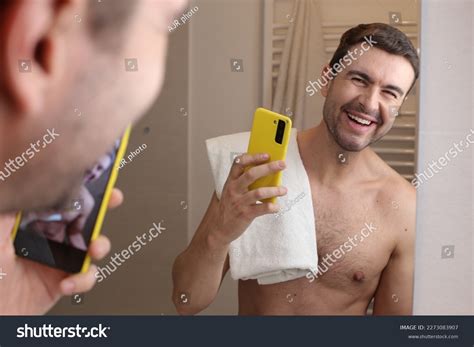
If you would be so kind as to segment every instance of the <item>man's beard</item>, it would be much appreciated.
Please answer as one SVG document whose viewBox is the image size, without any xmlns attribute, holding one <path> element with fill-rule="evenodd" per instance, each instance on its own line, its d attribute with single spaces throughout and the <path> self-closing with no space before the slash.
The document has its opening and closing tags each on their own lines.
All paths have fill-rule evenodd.
<svg viewBox="0 0 474 347">
<path fill-rule="evenodd" d="M 323 108 L 323 118 L 327 128 L 333 139 L 337 144 L 340 147 L 345 151 L 352 152 L 359 152 L 374 143 L 380 140 L 385 134 L 382 134 L 376 138 L 372 137 L 365 143 L 361 144 L 355 143 L 345 140 L 338 129 L 336 119 L 340 120 L 340 118 L 337 118 L 339 112 L 344 116 L 345 114 L 343 110 L 346 106 L 345 104 L 339 111 L 333 104 L 328 97 L 325 101 Z"/>
<path fill-rule="evenodd" d="M 55 196 L 51 196 L 46 199 L 39 194 L 32 199 L 31 206 L 27 211 L 38 212 L 53 211 L 58 212 L 67 210 L 71 208 L 74 199 L 76 199 L 83 180 L 83 174 L 81 174 L 64 180 L 60 183 L 61 185 L 59 192 L 55 192 Z"/>
</svg>

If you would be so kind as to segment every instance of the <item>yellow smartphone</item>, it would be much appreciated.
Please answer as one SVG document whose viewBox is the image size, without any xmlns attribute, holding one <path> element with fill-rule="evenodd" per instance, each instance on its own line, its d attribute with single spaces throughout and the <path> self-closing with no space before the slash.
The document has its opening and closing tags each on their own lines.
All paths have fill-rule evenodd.
<svg viewBox="0 0 474 347">
<path fill-rule="evenodd" d="M 24 211 L 17 214 L 15 225 L 12 234 L 16 255 L 71 273 L 87 272 L 91 260 L 87 252 L 90 242 L 96 239 L 99 235 L 107 209 L 110 197 L 118 175 L 119 165 L 125 153 L 131 130 L 129 126 L 120 139 L 115 142 L 113 149 L 85 173 L 82 185 L 77 195 L 61 209 L 51 209 L 39 212 Z"/>
<path fill-rule="evenodd" d="M 288 146 L 291 134 L 292 122 L 290 118 L 263 108 L 258 108 L 255 112 L 247 151 L 249 154 L 264 153 L 268 153 L 270 157 L 269 161 L 285 160 Z M 280 172 L 267 176 L 261 178 L 257 180 L 249 186 L 249 190 L 256 189 L 262 187 L 272 187 L 281 185 L 282 172 Z M 276 197 L 267 199 L 263 199 L 262 202 L 276 202 Z"/>
</svg>

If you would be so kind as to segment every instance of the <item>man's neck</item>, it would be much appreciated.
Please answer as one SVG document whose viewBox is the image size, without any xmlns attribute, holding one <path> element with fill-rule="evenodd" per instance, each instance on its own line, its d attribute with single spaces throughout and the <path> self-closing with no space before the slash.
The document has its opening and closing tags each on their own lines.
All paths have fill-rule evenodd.
<svg viewBox="0 0 474 347">
<path fill-rule="evenodd" d="M 309 175 L 315 178 L 324 185 L 337 185 L 355 181 L 365 170 L 365 165 L 360 165 L 366 162 L 370 150 L 367 148 L 359 152 L 350 152 L 343 149 L 339 146 L 327 128 L 326 124 L 323 120 L 319 125 L 305 132 L 303 142 L 302 154 L 304 158 L 305 165 Z"/>
</svg>

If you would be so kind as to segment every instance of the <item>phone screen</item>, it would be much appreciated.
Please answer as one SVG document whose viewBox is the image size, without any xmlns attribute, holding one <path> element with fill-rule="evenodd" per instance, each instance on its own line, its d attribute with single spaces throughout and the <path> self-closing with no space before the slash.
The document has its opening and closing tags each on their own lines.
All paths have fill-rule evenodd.
<svg viewBox="0 0 474 347">
<path fill-rule="evenodd" d="M 104 199 L 107 186 L 113 171 L 116 167 L 117 156 L 121 141 L 117 140 L 113 149 L 85 173 L 81 187 L 77 195 L 61 210 L 49 210 L 41 212 L 33 212 L 23 211 L 14 242 L 17 255 L 72 273 L 80 272 L 87 254 L 87 251 L 101 206 Z"/>
</svg>

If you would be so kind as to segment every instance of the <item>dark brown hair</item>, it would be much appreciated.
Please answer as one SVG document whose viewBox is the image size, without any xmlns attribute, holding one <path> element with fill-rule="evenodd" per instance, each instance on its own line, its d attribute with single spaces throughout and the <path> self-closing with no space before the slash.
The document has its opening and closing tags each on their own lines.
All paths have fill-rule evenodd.
<svg viewBox="0 0 474 347">
<path fill-rule="evenodd" d="M 117 34 L 116 30 L 125 28 L 128 21 L 135 9 L 137 1 L 123 0 L 104 0 L 103 2 L 91 1 L 89 3 L 88 10 L 91 14 L 90 19 L 90 30 L 95 35 L 101 35 L 101 34 L 109 31 L 113 31 Z"/>
<path fill-rule="evenodd" d="M 127 28 L 128 21 L 133 13 L 134 13 L 137 1 L 127 0 L 103 0 L 99 2 L 96 0 L 87 0 L 88 2 L 87 8 L 88 14 L 88 30 L 92 38 L 101 46 L 114 47 L 119 46 L 121 39 L 121 32 Z M 0 0 L 0 20 L 2 19 L 9 8 L 14 2 L 14 0 Z"/>
<path fill-rule="evenodd" d="M 330 62 L 330 66 L 331 68 L 344 57 L 352 46 L 365 41 L 365 38 L 369 39 L 371 37 L 377 43 L 372 46 L 385 51 L 391 54 L 402 56 L 408 60 L 414 70 L 415 76 L 412 87 L 419 75 L 419 58 L 416 50 L 411 42 L 403 32 L 396 28 L 387 24 L 381 23 L 372 23 L 370 24 L 361 24 L 346 31 L 341 37 L 339 45 L 334 54 Z"/>
</svg>

